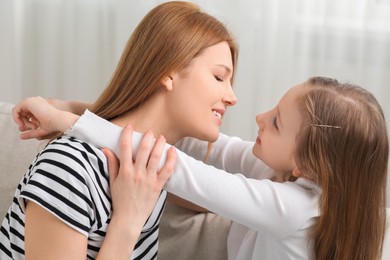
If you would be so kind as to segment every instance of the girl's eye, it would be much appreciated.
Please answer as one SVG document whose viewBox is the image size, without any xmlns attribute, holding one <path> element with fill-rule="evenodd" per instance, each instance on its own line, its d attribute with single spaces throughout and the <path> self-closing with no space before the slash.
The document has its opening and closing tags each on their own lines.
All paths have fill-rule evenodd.
<svg viewBox="0 0 390 260">
<path fill-rule="evenodd" d="M 219 82 L 223 82 L 223 79 L 215 75 L 214 74 L 215 79 Z"/>
<path fill-rule="evenodd" d="M 277 118 L 275 117 L 273 117 L 272 122 L 273 126 L 278 130 L 279 129 L 277 123 Z"/>
</svg>

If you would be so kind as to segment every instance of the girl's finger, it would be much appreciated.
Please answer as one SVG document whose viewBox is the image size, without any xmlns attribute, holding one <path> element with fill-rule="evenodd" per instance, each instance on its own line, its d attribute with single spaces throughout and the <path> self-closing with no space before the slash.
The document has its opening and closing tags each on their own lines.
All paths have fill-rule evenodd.
<svg viewBox="0 0 390 260">
<path fill-rule="evenodd" d="M 39 128 L 39 122 L 38 120 L 38 124 L 30 120 L 24 119 L 23 117 L 23 126 L 19 126 L 19 130 L 24 129 L 35 129 Z"/>
<path fill-rule="evenodd" d="M 12 116 L 14 120 L 17 124 L 18 126 L 23 125 L 23 121 L 21 117 L 21 111 L 19 107 L 15 106 L 12 110 Z"/>
<path fill-rule="evenodd" d="M 20 139 L 24 140 L 29 139 L 36 138 L 40 140 L 43 137 L 47 135 L 47 132 L 39 128 L 37 129 L 30 129 L 24 132 L 23 132 L 19 135 Z"/>
</svg>

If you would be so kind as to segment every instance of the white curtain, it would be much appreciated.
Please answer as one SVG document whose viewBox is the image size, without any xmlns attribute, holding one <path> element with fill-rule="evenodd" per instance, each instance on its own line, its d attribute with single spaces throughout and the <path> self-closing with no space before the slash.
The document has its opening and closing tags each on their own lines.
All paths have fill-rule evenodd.
<svg viewBox="0 0 390 260">
<path fill-rule="evenodd" d="M 235 108 L 231 108 L 224 121 L 222 130 L 226 133 L 239 136 L 245 139 L 253 140 L 256 135 L 255 115 L 274 106 L 289 87 L 314 75 L 328 76 L 359 84 L 373 92 L 383 107 L 389 123 L 390 121 L 390 87 L 387 86 L 390 81 L 390 0 L 243 0 L 239 1 L 227 0 L 206 1 L 198 0 L 197 3 L 206 11 L 222 20 L 232 31 L 240 45 L 240 54 L 235 88 L 239 101 Z M 149 10 L 163 1 L 107 0 L 1 0 L 0 5 L 0 100 L 14 103 L 28 96 L 38 95 L 66 99 L 94 101 L 109 80 L 127 39 L 136 25 Z"/>
</svg>

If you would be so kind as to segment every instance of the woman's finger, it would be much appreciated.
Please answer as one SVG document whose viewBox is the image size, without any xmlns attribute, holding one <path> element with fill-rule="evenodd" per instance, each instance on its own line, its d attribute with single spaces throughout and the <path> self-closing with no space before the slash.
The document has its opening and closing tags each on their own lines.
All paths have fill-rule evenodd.
<svg viewBox="0 0 390 260">
<path fill-rule="evenodd" d="M 174 146 L 171 146 L 167 153 L 167 158 L 163 166 L 160 170 L 158 176 L 162 186 L 164 185 L 174 170 L 177 160 L 177 156 L 176 151 Z"/>
<path fill-rule="evenodd" d="M 131 167 L 133 166 L 132 149 L 132 141 L 133 129 L 131 125 L 127 125 L 122 131 L 120 143 L 120 160 L 124 168 L 125 167 Z"/>
<path fill-rule="evenodd" d="M 101 150 L 105 155 L 107 159 L 110 182 L 111 184 L 116 179 L 119 173 L 119 160 L 116 156 L 110 149 L 106 148 L 105 148 Z"/>
<path fill-rule="evenodd" d="M 152 132 L 151 131 L 147 131 L 144 135 L 140 143 L 137 153 L 135 162 L 135 166 L 140 173 L 142 169 L 143 170 L 146 169 L 153 146 L 154 140 L 154 136 Z"/>
<path fill-rule="evenodd" d="M 162 136 L 160 136 L 156 141 L 153 148 L 149 158 L 149 160 L 147 164 L 147 172 L 150 173 L 155 174 L 158 170 L 159 165 L 164 148 L 164 147 L 166 143 L 166 139 Z"/>
</svg>

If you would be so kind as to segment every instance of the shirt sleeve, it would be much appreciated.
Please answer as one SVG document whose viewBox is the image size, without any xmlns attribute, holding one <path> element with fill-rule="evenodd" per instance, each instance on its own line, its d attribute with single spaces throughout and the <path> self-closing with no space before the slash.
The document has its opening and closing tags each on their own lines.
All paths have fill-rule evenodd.
<svg viewBox="0 0 390 260">
<path fill-rule="evenodd" d="M 226 171 L 230 173 L 235 173 L 240 172 L 249 178 L 262 179 L 269 179 L 274 176 L 273 171 L 260 160 L 253 155 L 252 150 L 254 142 L 244 141 L 238 137 L 231 137 L 220 133 L 217 141 L 211 144 L 211 148 L 207 160 L 205 163 Z M 176 147 L 190 156 L 199 160 L 204 160 L 205 157 L 208 150 L 208 142 L 199 140 L 191 137 L 186 137 L 175 144 Z"/>
<path fill-rule="evenodd" d="M 40 154 L 32 166 L 26 180 L 26 184 L 22 187 L 20 195 L 18 199 L 24 210 L 24 202 L 26 199 L 34 202 L 53 214 L 59 219 L 86 236 L 88 236 L 91 227 L 95 220 L 94 209 L 94 204 L 89 187 L 88 172 L 85 161 L 89 158 L 78 157 L 76 152 L 71 146 L 67 146 L 60 140 L 56 140 L 47 146 Z"/>
<path fill-rule="evenodd" d="M 267 180 L 260 180 L 246 177 L 238 172 L 234 173 L 234 169 L 244 168 L 245 160 L 240 159 L 238 168 L 233 163 L 220 162 L 220 166 L 225 164 L 224 168 L 229 168 L 234 174 L 228 174 L 223 170 L 203 163 L 178 150 L 177 154 L 178 160 L 175 170 L 165 185 L 167 191 L 208 209 L 218 214 L 257 231 L 264 232 L 275 237 L 280 237 L 292 232 L 302 225 L 309 217 L 313 216 L 313 204 L 317 203 L 318 196 L 312 193 L 311 189 L 300 187 L 299 182 L 289 183 L 278 183 Z M 86 112 L 66 134 L 79 138 L 103 147 L 111 148 L 118 156 L 121 128 L 97 116 L 87 110 Z M 133 136 L 133 150 L 137 148 L 142 135 L 136 132 Z M 230 158 L 236 154 L 241 155 L 228 148 L 225 157 Z M 248 152 L 248 145 L 243 145 L 240 150 Z M 170 146 L 166 145 L 165 155 Z M 235 140 L 232 145 L 238 147 Z M 217 160 L 217 153 L 213 160 Z"/>
</svg>

